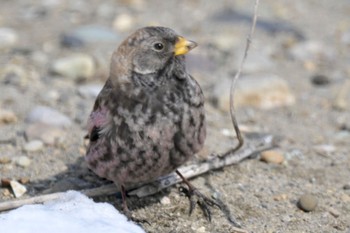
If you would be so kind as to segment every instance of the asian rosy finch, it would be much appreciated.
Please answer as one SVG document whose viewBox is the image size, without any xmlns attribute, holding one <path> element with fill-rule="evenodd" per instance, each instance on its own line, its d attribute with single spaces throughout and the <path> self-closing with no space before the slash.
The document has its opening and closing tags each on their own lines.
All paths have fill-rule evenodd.
<svg viewBox="0 0 350 233">
<path fill-rule="evenodd" d="M 88 131 L 89 143 L 86 158 L 89 167 L 98 175 L 113 181 L 121 188 L 125 213 L 129 214 L 126 202 L 125 187 L 132 184 L 150 182 L 173 171 L 177 172 L 189 187 L 189 194 L 199 196 L 200 205 L 208 218 L 210 219 L 210 212 L 206 205 L 212 205 L 217 203 L 199 193 L 176 169 L 185 162 L 203 147 L 206 134 L 206 129 L 204 109 L 204 97 L 200 86 L 186 71 L 184 55 L 198 45 L 178 35 L 171 29 L 163 27 L 146 27 L 138 30 L 127 38 L 112 55 L 109 78 L 97 98 L 88 121 Z M 194 206 L 192 202 L 190 212 Z"/>
</svg>

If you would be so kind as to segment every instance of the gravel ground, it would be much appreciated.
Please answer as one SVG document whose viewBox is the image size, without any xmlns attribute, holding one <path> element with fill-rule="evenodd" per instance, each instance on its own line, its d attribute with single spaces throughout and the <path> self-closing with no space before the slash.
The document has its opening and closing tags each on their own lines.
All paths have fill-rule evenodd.
<svg viewBox="0 0 350 233">
<path fill-rule="evenodd" d="M 125 37 L 136 29 L 148 25 L 161 25 L 170 27 L 201 45 L 188 56 L 189 70 L 202 86 L 207 99 L 208 135 L 205 148 L 196 159 L 201 159 L 211 153 L 222 153 L 232 146 L 231 124 L 227 104 L 230 78 L 234 75 L 243 52 L 254 1 L 209 1 L 192 0 L 188 1 L 102 0 L 71 1 L 65 0 L 1 0 L 0 8 L 0 179 L 19 180 L 29 189 L 24 197 L 71 189 L 79 189 L 98 186 L 107 182 L 97 178 L 87 170 L 83 162 L 85 125 L 96 94 L 107 78 L 109 61 L 112 51 Z M 350 49 L 350 2 L 346 0 L 273 1 L 264 0 L 259 7 L 259 20 L 250 53 L 236 92 L 237 118 L 244 132 L 265 133 L 280 137 L 278 147 L 258 157 L 196 178 L 191 181 L 206 194 L 220 199 L 242 227 L 250 232 L 350 232 Z M 151 224 L 142 225 L 147 232 L 235 232 L 226 215 L 218 209 L 213 209 L 213 220 L 209 224 L 198 209 L 188 218 L 188 200 L 179 193 L 177 186 L 153 196 L 140 199 L 132 196 L 128 201 L 136 217 L 147 219 Z M 16 198 L 4 182 L 0 190 L 0 202 Z M 114 196 L 104 196 L 95 200 L 111 202 L 121 209 L 121 200 Z"/>
</svg>

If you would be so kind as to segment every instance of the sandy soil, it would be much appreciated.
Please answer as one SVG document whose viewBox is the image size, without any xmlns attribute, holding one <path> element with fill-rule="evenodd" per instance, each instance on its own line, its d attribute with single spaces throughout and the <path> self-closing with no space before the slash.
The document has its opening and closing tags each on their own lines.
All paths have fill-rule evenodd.
<svg viewBox="0 0 350 233">
<path fill-rule="evenodd" d="M 137 28 L 151 24 L 168 26 L 201 44 L 190 58 L 190 69 L 203 87 L 207 100 L 209 134 L 203 154 L 223 152 L 231 145 L 231 138 L 222 134 L 222 129 L 231 129 L 229 113 L 218 109 L 213 99 L 220 99 L 213 91 L 219 83 L 229 79 L 238 67 L 237 57 L 241 57 L 249 27 L 249 20 L 253 7 L 253 1 L 164 1 L 122 0 L 118 1 L 14 0 L 0 2 L 0 26 L 14 29 L 19 36 L 17 44 L 10 49 L 4 49 L 0 55 L 0 70 L 14 63 L 23 69 L 24 75 L 13 81 L 0 80 L 0 108 L 13 111 L 18 122 L 0 125 L 0 158 L 10 158 L 10 163 L 0 163 L 0 178 L 18 179 L 29 178 L 27 197 L 43 193 L 96 186 L 106 182 L 98 179 L 86 169 L 83 162 L 85 123 L 93 103 L 93 97 L 84 98 L 76 91 L 84 84 L 102 84 L 107 77 L 109 58 L 117 43 L 96 43 L 77 48 L 64 48 L 59 44 L 62 34 L 84 25 L 103 25 L 118 34 L 119 41 Z M 238 108 L 237 119 L 247 130 L 275 135 L 281 138 L 277 151 L 283 155 L 285 161 L 281 164 L 265 163 L 256 158 L 196 178 L 191 181 L 205 194 L 219 198 L 242 226 L 250 232 L 350 232 L 350 98 L 349 89 L 344 89 L 350 78 L 350 4 L 348 0 L 328 1 L 277 1 L 267 0 L 260 3 L 259 20 L 250 55 L 267 60 L 269 65 L 261 67 L 259 58 L 248 73 L 256 75 L 275 75 L 284 80 L 295 97 L 295 104 L 268 109 L 243 105 Z M 140 199 L 132 197 L 128 200 L 136 217 L 147 219 L 151 224 L 142 225 L 147 232 L 234 232 L 224 213 L 214 207 L 212 222 L 207 222 L 198 208 L 188 217 L 188 200 L 179 193 L 178 185 L 156 195 Z M 37 105 L 49 106 L 69 116 L 73 123 L 65 132 L 63 141 L 54 145 L 45 145 L 41 151 L 33 152 L 22 151 L 27 139 L 24 135 L 30 124 L 25 120 L 29 112 Z M 74 53 L 84 53 L 93 57 L 98 64 L 96 73 L 90 78 L 82 81 L 53 75 L 49 71 L 50 64 L 60 58 Z M 310 212 L 301 211 L 296 204 L 303 193 L 311 193 L 318 202 L 316 209 Z M 127 14 L 132 20 L 114 29 L 113 22 L 119 14 Z M 0 187 L 0 201 L 15 199 L 6 187 Z M 114 196 L 102 196 L 97 201 L 108 201 L 121 208 L 121 200 Z M 301 55 L 292 54 L 296 46 L 321 43 L 319 47 L 301 49 Z M 25 156 L 31 160 L 30 166 L 20 167 L 15 162 L 19 156 Z M 327 82 L 320 85 L 314 84 L 311 79 L 316 75 L 323 75 Z M 339 98 L 345 103 L 339 107 Z M 344 96 L 338 96 L 343 90 Z"/>
</svg>

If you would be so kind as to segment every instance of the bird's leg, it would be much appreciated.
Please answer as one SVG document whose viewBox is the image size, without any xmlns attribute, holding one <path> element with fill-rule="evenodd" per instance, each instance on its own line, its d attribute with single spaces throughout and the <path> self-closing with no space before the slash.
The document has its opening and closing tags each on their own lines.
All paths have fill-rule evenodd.
<svg viewBox="0 0 350 233">
<path fill-rule="evenodd" d="M 188 186 L 188 190 L 184 188 L 183 187 L 181 191 L 189 198 L 190 202 L 190 206 L 189 215 L 192 213 L 197 203 L 200 207 L 208 221 L 211 221 L 211 215 L 210 206 L 216 206 L 220 208 L 221 210 L 221 205 L 213 199 L 209 198 L 204 195 L 195 187 L 177 170 L 176 171 L 176 172 L 187 186 Z M 197 197 L 197 200 L 195 200 L 195 197 Z"/>
<path fill-rule="evenodd" d="M 128 220 L 130 220 L 138 224 L 145 223 L 151 225 L 147 220 L 143 219 L 138 219 L 132 216 L 131 212 L 128 208 L 126 198 L 127 200 L 126 191 L 124 185 L 120 185 L 121 194 L 122 194 L 123 211 L 126 216 L 127 216 Z"/>
<path fill-rule="evenodd" d="M 122 197 L 123 210 L 124 214 L 129 218 L 127 219 L 131 219 L 131 213 L 129 209 L 128 208 L 126 198 L 126 191 L 124 186 L 122 185 L 120 185 L 120 186 Z"/>
</svg>

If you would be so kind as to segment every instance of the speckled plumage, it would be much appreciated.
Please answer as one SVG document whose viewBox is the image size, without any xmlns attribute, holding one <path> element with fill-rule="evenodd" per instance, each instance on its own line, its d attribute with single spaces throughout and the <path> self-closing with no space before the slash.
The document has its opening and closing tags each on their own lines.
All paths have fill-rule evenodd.
<svg viewBox="0 0 350 233">
<path fill-rule="evenodd" d="M 160 27 L 148 27 L 140 29 L 126 39 L 113 54 L 111 61 L 110 76 L 97 98 L 88 122 L 88 128 L 90 141 L 87 152 L 86 159 L 89 166 L 97 175 L 109 179 L 122 186 L 154 180 L 173 171 L 181 165 L 202 148 L 205 139 L 206 131 L 204 109 L 204 98 L 200 86 L 187 72 L 185 66 L 185 56 L 173 53 L 180 37 L 171 29 Z M 155 49 L 158 42 L 162 43 L 164 47 L 162 51 Z"/>
</svg>

